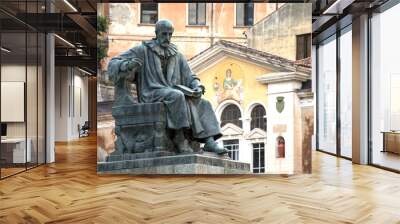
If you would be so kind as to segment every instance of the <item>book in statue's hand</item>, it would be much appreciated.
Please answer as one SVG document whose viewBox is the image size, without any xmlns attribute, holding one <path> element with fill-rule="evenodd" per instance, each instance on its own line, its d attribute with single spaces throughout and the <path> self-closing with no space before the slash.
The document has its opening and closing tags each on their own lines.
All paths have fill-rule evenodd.
<svg viewBox="0 0 400 224">
<path fill-rule="evenodd" d="M 175 85 L 174 88 L 179 90 L 185 95 L 191 97 L 201 97 L 201 92 L 194 91 L 194 90 L 186 86 L 182 85 Z"/>
</svg>

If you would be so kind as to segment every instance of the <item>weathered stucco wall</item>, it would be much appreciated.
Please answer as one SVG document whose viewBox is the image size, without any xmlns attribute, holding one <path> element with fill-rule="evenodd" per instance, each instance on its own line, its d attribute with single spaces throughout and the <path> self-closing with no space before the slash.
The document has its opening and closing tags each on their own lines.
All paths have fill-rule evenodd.
<svg viewBox="0 0 400 224">
<path fill-rule="evenodd" d="M 188 25 L 188 3 L 158 3 L 158 19 L 170 19 L 174 23 L 175 31 L 172 40 L 184 54 L 188 59 L 209 47 L 220 39 L 227 40 L 242 44 L 247 44 L 247 40 L 243 32 L 249 33 L 250 27 L 236 26 L 235 21 L 235 14 L 236 7 L 234 3 L 207 3 L 206 8 L 206 25 Z M 108 35 L 110 42 L 108 56 L 112 57 L 129 48 L 137 45 L 143 40 L 148 40 L 155 36 L 154 30 L 156 26 L 147 24 L 140 24 L 140 3 L 109 3 L 105 8 L 109 10 L 108 13 L 110 20 L 110 25 Z M 276 4 L 259 3 L 255 3 L 254 18 L 256 23 L 271 13 L 276 10 Z"/>
<path fill-rule="evenodd" d="M 288 3 L 283 5 L 280 9 L 274 12 L 267 17 L 257 23 L 250 29 L 249 36 L 249 47 L 257 49 L 276 55 L 292 60 L 296 60 L 296 35 L 306 34 L 311 33 L 312 27 L 312 22 L 311 3 Z"/>
<path fill-rule="evenodd" d="M 302 157 L 301 155 L 302 161 L 302 172 L 305 173 L 311 173 L 312 171 L 312 153 L 311 155 L 312 149 L 312 137 L 314 130 L 313 123 L 314 125 L 314 109 L 312 105 L 310 105 L 301 108 L 302 116 L 301 120 L 302 122 Z"/>
</svg>

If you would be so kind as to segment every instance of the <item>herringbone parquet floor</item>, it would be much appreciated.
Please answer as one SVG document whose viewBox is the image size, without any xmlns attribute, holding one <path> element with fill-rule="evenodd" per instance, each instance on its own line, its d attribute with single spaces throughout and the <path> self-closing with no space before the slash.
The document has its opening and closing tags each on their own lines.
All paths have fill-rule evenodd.
<svg viewBox="0 0 400 224">
<path fill-rule="evenodd" d="M 281 176 L 232 176 L 228 177 L 214 176 L 189 176 L 184 177 L 164 176 L 135 177 L 131 176 L 96 176 L 96 144 L 94 136 L 80 141 L 57 145 L 56 155 L 57 163 L 40 167 L 7 179 L 0 181 L 0 223 L 211 223 L 374 223 L 400 223 L 400 175 L 368 166 L 352 165 L 350 161 L 339 159 L 329 155 L 318 153 L 313 153 L 313 174 L 287 177 Z"/>
</svg>

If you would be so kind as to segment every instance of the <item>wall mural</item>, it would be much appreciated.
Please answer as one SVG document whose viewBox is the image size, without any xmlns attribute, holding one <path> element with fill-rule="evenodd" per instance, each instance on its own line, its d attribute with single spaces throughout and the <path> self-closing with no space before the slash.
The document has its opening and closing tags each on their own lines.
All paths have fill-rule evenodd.
<svg viewBox="0 0 400 224">
<path fill-rule="evenodd" d="M 223 67 L 217 71 L 215 75 L 214 80 L 213 88 L 215 92 L 215 99 L 218 103 L 218 104 L 226 100 L 232 100 L 236 101 L 241 105 L 243 100 L 244 95 L 243 90 L 243 80 L 244 74 L 240 66 L 232 62 L 229 66 Z"/>
</svg>

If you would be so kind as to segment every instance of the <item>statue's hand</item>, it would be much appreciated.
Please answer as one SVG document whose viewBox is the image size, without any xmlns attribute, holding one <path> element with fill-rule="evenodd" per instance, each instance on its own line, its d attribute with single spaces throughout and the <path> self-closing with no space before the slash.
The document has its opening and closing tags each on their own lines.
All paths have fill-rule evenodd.
<svg viewBox="0 0 400 224">
<path fill-rule="evenodd" d="M 123 62 L 122 62 L 120 67 L 120 71 L 123 72 L 130 72 L 135 68 L 135 64 L 138 62 L 135 61 L 127 60 Z"/>
<path fill-rule="evenodd" d="M 200 98 L 202 94 L 206 93 L 205 92 L 205 90 L 204 86 L 200 85 L 201 86 L 196 87 L 194 90 L 196 94 L 195 97 Z"/>
</svg>

